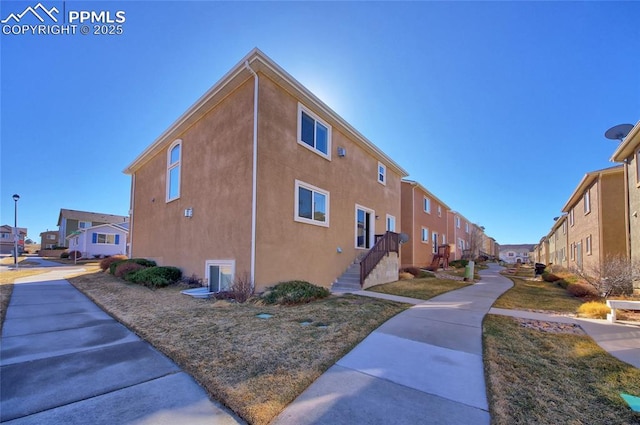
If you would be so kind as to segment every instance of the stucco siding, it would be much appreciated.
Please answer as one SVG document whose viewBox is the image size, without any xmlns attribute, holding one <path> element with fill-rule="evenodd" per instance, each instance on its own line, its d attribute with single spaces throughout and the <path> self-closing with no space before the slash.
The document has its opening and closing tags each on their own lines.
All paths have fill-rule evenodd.
<svg viewBox="0 0 640 425">
<path fill-rule="evenodd" d="M 626 257 L 626 242 L 625 240 L 627 236 L 625 220 L 624 191 L 624 177 L 622 172 L 619 173 L 604 175 L 601 180 L 602 189 L 601 193 L 602 199 L 602 223 L 603 229 L 601 261 L 606 260 L 606 255 Z"/>
<path fill-rule="evenodd" d="M 167 148 L 160 150 L 135 173 L 132 234 L 132 256 L 154 258 L 159 264 L 180 267 L 185 275 L 195 274 L 205 278 L 205 260 L 236 260 L 236 270 L 250 270 L 252 148 L 253 126 L 253 80 L 247 80 L 177 138 L 182 140 L 180 198 L 166 203 Z M 193 214 L 191 218 L 184 217 L 184 210 L 192 208 Z"/>
<path fill-rule="evenodd" d="M 261 74 L 260 79 L 258 165 L 256 283 L 258 289 L 288 279 L 304 279 L 316 284 L 328 287 L 339 277 L 358 254 L 367 251 L 355 248 L 355 209 L 357 204 L 375 211 L 375 234 L 383 234 L 386 229 L 386 213 L 396 218 L 396 232 L 401 228 L 400 201 L 400 176 L 388 167 L 386 186 L 377 182 L 378 159 L 361 148 L 343 132 L 331 119 L 309 105 L 303 105 L 332 126 L 331 160 L 326 159 L 297 142 L 298 110 L 298 99 Z M 295 221 L 295 184 L 297 180 L 316 187 L 329 193 L 329 227 Z M 343 158 L 336 154 L 338 146 L 346 149 L 346 154 Z"/>
<path fill-rule="evenodd" d="M 634 262 L 640 264 L 640 177 L 638 174 L 638 157 L 634 154 L 629 158 L 628 173 L 629 203 L 629 216 L 630 238 L 630 245 L 631 257 Z M 640 147 L 640 144 L 636 149 L 636 153 Z M 637 289 L 640 290 L 640 283 Z"/>
</svg>

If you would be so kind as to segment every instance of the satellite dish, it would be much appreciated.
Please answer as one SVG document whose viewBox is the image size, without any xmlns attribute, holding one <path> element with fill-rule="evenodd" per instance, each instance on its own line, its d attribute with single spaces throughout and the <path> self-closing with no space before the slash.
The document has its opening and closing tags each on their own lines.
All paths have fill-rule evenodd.
<svg viewBox="0 0 640 425">
<path fill-rule="evenodd" d="M 617 140 L 622 141 L 626 137 L 633 127 L 633 125 L 629 124 L 619 124 L 607 130 L 604 134 L 606 138 L 613 140 Z"/>
<path fill-rule="evenodd" d="M 399 240 L 400 244 L 403 244 L 409 241 L 409 235 L 405 233 L 400 233 L 399 236 Z"/>
</svg>

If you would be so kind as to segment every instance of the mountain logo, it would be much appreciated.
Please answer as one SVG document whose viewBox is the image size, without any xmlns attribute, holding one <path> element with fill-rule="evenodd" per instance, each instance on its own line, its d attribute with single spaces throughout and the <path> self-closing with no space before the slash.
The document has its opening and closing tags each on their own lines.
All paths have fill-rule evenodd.
<svg viewBox="0 0 640 425">
<path fill-rule="evenodd" d="M 19 23 L 26 15 L 30 13 L 42 23 L 46 22 L 45 21 L 44 15 L 49 18 L 55 23 L 59 22 L 57 18 L 54 14 L 58 14 L 59 10 L 55 7 L 48 9 L 39 2 L 35 7 L 28 6 L 23 12 L 16 14 L 17 13 L 12 13 L 4 19 L 0 21 L 2 24 L 6 24 L 12 20 L 16 23 Z"/>
</svg>

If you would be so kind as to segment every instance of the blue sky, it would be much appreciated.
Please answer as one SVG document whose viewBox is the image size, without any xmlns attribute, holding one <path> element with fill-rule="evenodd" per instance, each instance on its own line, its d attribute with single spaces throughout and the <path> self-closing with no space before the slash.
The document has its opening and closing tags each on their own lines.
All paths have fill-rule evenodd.
<svg viewBox="0 0 640 425">
<path fill-rule="evenodd" d="M 451 207 L 482 226 L 501 244 L 535 243 L 546 234 L 585 172 L 607 167 L 617 143 L 604 138 L 603 133 L 613 125 L 640 121 L 640 2 L 624 2 L 107 2 L 41 1 L 48 9 L 126 12 L 122 35 L 14 35 L 0 34 L 0 138 L 0 223 L 13 224 L 13 193 L 19 193 L 19 223 L 34 240 L 45 229 L 55 229 L 60 208 L 126 215 L 129 207 L 130 178 L 121 171 L 254 46 L 262 50 L 410 173 L 410 178 L 420 182 Z M 3 19 L 39 2 L 1 2 L 0 15 Z"/>
</svg>

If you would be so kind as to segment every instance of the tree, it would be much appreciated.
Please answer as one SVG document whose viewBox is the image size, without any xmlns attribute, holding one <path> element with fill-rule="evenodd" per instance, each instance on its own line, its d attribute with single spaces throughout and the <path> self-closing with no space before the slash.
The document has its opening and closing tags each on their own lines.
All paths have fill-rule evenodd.
<svg viewBox="0 0 640 425">
<path fill-rule="evenodd" d="M 580 272 L 579 274 L 597 289 L 602 297 L 630 295 L 633 293 L 633 283 L 640 280 L 640 263 L 632 261 L 625 256 L 619 255 L 608 255 L 600 266 L 593 267 L 588 273 Z"/>
</svg>

